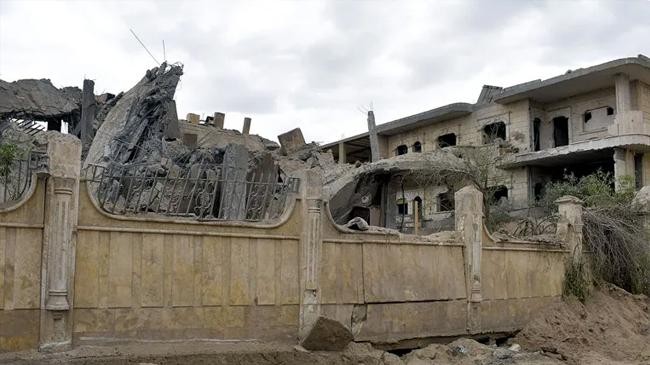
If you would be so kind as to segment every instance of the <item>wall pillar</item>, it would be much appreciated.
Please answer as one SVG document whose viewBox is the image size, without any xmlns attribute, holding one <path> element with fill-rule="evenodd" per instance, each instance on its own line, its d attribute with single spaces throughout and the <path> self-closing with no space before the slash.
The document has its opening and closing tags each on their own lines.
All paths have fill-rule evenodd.
<svg viewBox="0 0 650 365">
<path fill-rule="evenodd" d="M 561 197 L 554 202 L 558 205 L 559 217 L 556 234 L 560 240 L 566 243 L 573 261 L 577 262 L 582 259 L 583 247 L 583 222 L 582 218 L 583 212 L 583 201 L 575 197 L 566 195 Z"/>
<path fill-rule="evenodd" d="M 631 92 L 629 76 L 626 74 L 619 73 L 614 76 L 615 89 L 616 99 L 616 103 L 617 113 L 626 112 L 631 110 Z"/>
<path fill-rule="evenodd" d="M 48 144 L 47 149 L 49 174 L 46 185 L 45 218 L 43 236 L 41 293 L 41 318 L 40 349 L 46 351 L 58 351 L 70 348 L 72 343 L 72 324 L 76 231 L 78 212 L 79 182 L 81 158 L 81 142 L 74 136 L 54 132 L 47 135 Z"/>
<path fill-rule="evenodd" d="M 243 124 L 242 133 L 243 135 L 247 135 L 250 133 L 251 123 L 251 118 L 245 116 Z"/>
<path fill-rule="evenodd" d="M 225 115 L 224 113 L 219 112 L 215 112 L 213 115 L 213 124 L 215 128 L 220 129 L 224 129 Z"/>
<path fill-rule="evenodd" d="M 319 281 L 322 241 L 322 233 L 323 183 L 321 174 L 312 170 L 307 170 L 302 177 L 302 190 L 303 222 L 300 246 L 301 250 L 301 296 L 299 338 L 303 339 L 321 314 L 320 304 L 321 300 L 321 295 Z"/>
<path fill-rule="evenodd" d="M 613 156 L 614 162 L 614 177 L 616 182 L 615 189 L 618 190 L 621 188 L 621 179 L 627 176 L 633 179 L 635 175 L 634 166 L 634 155 L 627 150 L 623 148 L 614 148 L 614 152 Z"/>
<path fill-rule="evenodd" d="M 471 185 L 463 188 L 455 193 L 455 229 L 460 234 L 464 247 L 465 272 L 468 307 L 467 329 L 468 333 L 479 333 L 481 330 L 481 309 L 480 305 L 482 301 L 481 272 L 481 262 L 483 231 L 483 195 L 475 186 Z"/>
</svg>

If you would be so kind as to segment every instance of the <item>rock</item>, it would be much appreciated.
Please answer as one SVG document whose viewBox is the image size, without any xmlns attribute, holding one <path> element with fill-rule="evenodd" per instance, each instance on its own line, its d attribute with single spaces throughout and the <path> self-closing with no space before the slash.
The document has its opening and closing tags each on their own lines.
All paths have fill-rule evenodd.
<svg viewBox="0 0 650 365">
<path fill-rule="evenodd" d="M 493 353 L 493 357 L 497 358 L 498 359 L 507 359 L 512 358 L 512 354 L 510 350 L 503 348 L 497 348 Z"/>
<path fill-rule="evenodd" d="M 632 202 L 632 206 L 645 212 L 650 212 L 650 186 L 644 186 L 637 192 Z"/>
<path fill-rule="evenodd" d="M 400 358 L 400 357 L 394 354 L 388 352 L 384 352 L 381 359 L 385 365 L 403 365 L 404 363 Z"/>
<path fill-rule="evenodd" d="M 351 332 L 342 324 L 338 321 L 320 316 L 314 323 L 305 337 L 300 343 L 305 349 L 313 351 L 321 350 L 328 351 L 342 351 L 353 339 Z"/>
<path fill-rule="evenodd" d="M 510 351 L 519 352 L 521 350 L 521 346 L 518 344 L 515 343 L 513 344 L 508 348 Z"/>
<path fill-rule="evenodd" d="M 298 352 L 309 353 L 310 351 L 299 345 L 295 345 L 293 348 L 294 348 L 294 350 Z"/>
</svg>

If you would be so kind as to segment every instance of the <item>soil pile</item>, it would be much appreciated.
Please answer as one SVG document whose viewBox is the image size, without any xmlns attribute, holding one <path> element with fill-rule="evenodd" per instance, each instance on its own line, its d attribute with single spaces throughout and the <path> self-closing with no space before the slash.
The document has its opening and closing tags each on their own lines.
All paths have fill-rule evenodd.
<svg viewBox="0 0 650 365">
<path fill-rule="evenodd" d="M 515 342 L 520 344 L 528 351 L 542 351 L 549 354 L 553 354 L 571 364 L 650 364 L 650 298 L 642 295 L 633 295 L 617 287 L 608 285 L 597 290 L 584 304 L 574 299 L 567 299 L 548 308 L 531 321 L 515 338 Z"/>
</svg>

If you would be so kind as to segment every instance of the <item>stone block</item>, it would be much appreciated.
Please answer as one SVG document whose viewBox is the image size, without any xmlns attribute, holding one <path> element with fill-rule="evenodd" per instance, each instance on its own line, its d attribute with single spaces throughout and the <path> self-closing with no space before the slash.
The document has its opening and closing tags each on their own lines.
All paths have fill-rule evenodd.
<svg viewBox="0 0 650 365">
<path fill-rule="evenodd" d="M 278 136 L 279 141 L 281 146 L 281 151 L 285 154 L 289 154 L 298 150 L 306 144 L 302 133 L 299 127 Z"/>
<path fill-rule="evenodd" d="M 189 123 L 198 125 L 200 120 L 200 116 L 197 114 L 192 113 L 188 113 L 186 117 L 186 119 Z"/>
<path fill-rule="evenodd" d="M 340 322 L 321 316 L 314 323 L 307 333 L 307 334 L 300 344 L 303 347 L 308 350 L 315 351 L 342 351 L 353 339 L 352 333 L 342 324 Z"/>
</svg>

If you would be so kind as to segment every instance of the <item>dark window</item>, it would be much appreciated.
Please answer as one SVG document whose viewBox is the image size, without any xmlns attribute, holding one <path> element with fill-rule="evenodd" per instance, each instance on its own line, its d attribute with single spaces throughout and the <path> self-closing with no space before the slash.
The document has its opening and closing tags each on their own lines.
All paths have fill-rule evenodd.
<svg viewBox="0 0 650 365">
<path fill-rule="evenodd" d="M 422 152 L 422 146 L 420 142 L 418 141 L 419 142 L 415 142 L 413 146 L 413 152 Z"/>
<path fill-rule="evenodd" d="M 445 193 L 443 193 L 439 194 L 437 198 L 438 204 L 438 211 L 440 212 L 453 211 L 454 209 L 454 200 L 453 193 L 449 192 Z"/>
<path fill-rule="evenodd" d="M 408 151 L 408 147 L 405 145 L 401 145 L 397 147 L 396 152 L 397 155 L 403 155 L 407 153 Z"/>
<path fill-rule="evenodd" d="M 500 185 L 502 186 L 497 186 L 492 188 L 493 191 L 492 196 L 492 202 L 490 203 L 497 204 L 502 200 L 500 199 L 507 199 L 508 197 L 508 189 L 506 186 Z"/>
<path fill-rule="evenodd" d="M 587 123 L 590 119 L 591 121 L 592 115 L 590 111 L 589 111 L 588 111 L 584 113 L 584 122 Z"/>
<path fill-rule="evenodd" d="M 538 182 L 534 186 L 534 195 L 535 201 L 539 201 L 543 198 L 544 192 L 544 186 L 543 184 Z"/>
<path fill-rule="evenodd" d="M 47 130 L 49 131 L 53 130 L 61 132 L 62 123 L 61 120 L 53 120 L 53 119 L 47 121 Z"/>
<path fill-rule="evenodd" d="M 535 118 L 533 122 L 533 137 L 534 151 L 538 151 L 541 149 L 540 136 L 541 121 L 539 118 Z"/>
<path fill-rule="evenodd" d="M 635 182 L 635 186 L 637 190 L 642 188 L 643 186 L 643 154 L 637 153 L 638 154 L 634 154 L 634 168 Z"/>
<path fill-rule="evenodd" d="M 554 134 L 554 147 L 564 146 L 569 144 L 569 133 L 568 118 L 563 116 L 553 118 Z"/>
<path fill-rule="evenodd" d="M 456 140 L 456 136 L 453 132 L 448 134 L 442 135 L 438 137 L 438 144 L 440 148 L 442 148 L 450 146 L 455 146 L 457 142 Z"/>
<path fill-rule="evenodd" d="M 614 113 L 614 109 L 611 107 L 607 107 L 607 115 L 613 115 Z"/>
<path fill-rule="evenodd" d="M 407 215 L 408 213 L 408 204 L 405 202 L 401 203 L 399 203 L 397 204 L 398 210 L 398 214 L 401 215 Z"/>
<path fill-rule="evenodd" d="M 500 121 L 499 122 L 493 123 L 486 125 L 483 129 L 483 134 L 484 144 L 487 144 L 495 142 L 499 139 L 506 141 L 506 126 L 504 122 Z"/>
</svg>

